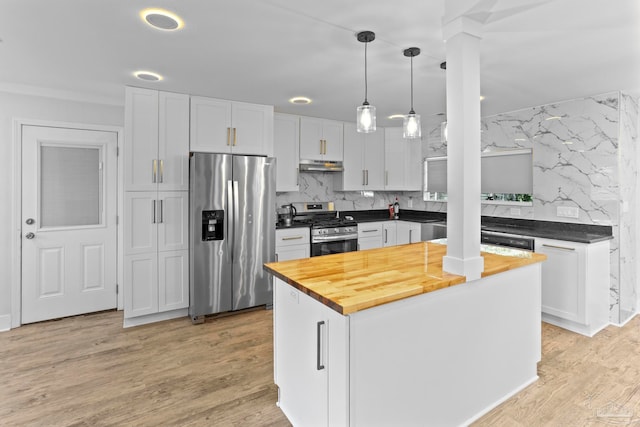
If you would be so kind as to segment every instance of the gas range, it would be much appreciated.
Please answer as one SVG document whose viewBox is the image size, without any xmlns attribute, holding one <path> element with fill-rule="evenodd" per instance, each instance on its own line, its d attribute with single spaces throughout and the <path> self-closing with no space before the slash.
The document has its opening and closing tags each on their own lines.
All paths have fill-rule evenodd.
<svg viewBox="0 0 640 427">
<path fill-rule="evenodd" d="M 296 204 L 297 215 L 293 218 L 293 222 L 297 224 L 308 224 L 311 232 L 311 256 L 352 251 L 357 249 L 357 222 L 351 218 L 350 219 L 338 217 L 336 211 L 330 210 L 328 208 L 329 203 L 317 203 L 312 203 Z"/>
</svg>

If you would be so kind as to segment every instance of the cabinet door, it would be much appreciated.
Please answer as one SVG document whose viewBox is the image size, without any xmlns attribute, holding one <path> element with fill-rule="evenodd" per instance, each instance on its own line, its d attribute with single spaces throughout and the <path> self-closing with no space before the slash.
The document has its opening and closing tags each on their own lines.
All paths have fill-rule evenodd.
<svg viewBox="0 0 640 427">
<path fill-rule="evenodd" d="M 158 253 L 158 310 L 159 312 L 185 308 L 189 307 L 189 273 L 188 250 L 182 250 L 180 251 L 167 251 Z"/>
<path fill-rule="evenodd" d="M 278 279 L 275 279 L 274 317 L 276 326 L 274 347 L 276 379 L 279 389 L 279 405 L 293 425 L 307 425 L 328 426 L 328 387 L 326 362 L 326 338 L 327 324 L 318 305 L 309 297 Z"/>
<path fill-rule="evenodd" d="M 157 226 L 159 205 L 156 197 L 158 192 L 125 192 L 124 219 L 124 251 L 125 255 L 148 253 L 157 251 L 158 244 L 157 237 Z"/>
<path fill-rule="evenodd" d="M 310 258 L 310 244 L 304 245 L 296 245 L 281 247 L 276 247 L 276 261 L 284 261 L 297 259 Z"/>
<path fill-rule="evenodd" d="M 188 211 L 189 207 L 187 191 L 178 191 L 176 192 L 160 192 L 157 196 L 157 208 L 156 221 L 158 225 L 158 251 L 179 250 L 186 250 L 189 248 L 188 243 Z"/>
<path fill-rule="evenodd" d="M 366 172 L 366 181 L 365 190 L 384 190 L 385 166 L 385 135 L 383 129 L 378 129 L 375 133 L 365 134 L 363 150 L 362 151 L 364 159 L 364 168 Z"/>
<path fill-rule="evenodd" d="M 124 146 L 125 160 L 125 169 L 124 178 L 125 190 L 135 190 L 140 191 L 155 190 L 157 186 L 158 174 L 158 91 L 138 88 L 127 87 L 125 91 L 125 142 Z"/>
<path fill-rule="evenodd" d="M 231 118 L 232 110 L 230 101 L 220 100 L 202 97 L 191 97 L 190 132 L 190 150 L 196 152 L 205 152 L 226 153 L 231 151 L 231 146 L 233 139 L 231 124 Z"/>
<path fill-rule="evenodd" d="M 417 139 L 412 139 L 410 140 L 405 140 L 404 150 L 405 150 L 403 157 L 405 164 L 404 171 L 405 173 L 403 191 L 422 191 L 423 186 L 422 169 L 422 147 L 421 140 Z"/>
<path fill-rule="evenodd" d="M 323 124 L 323 138 L 325 142 L 324 155 L 323 159 L 333 161 L 343 161 L 343 124 L 342 122 L 326 120 Z"/>
<path fill-rule="evenodd" d="M 323 124 L 323 120 L 305 117 L 300 117 L 300 158 L 304 160 L 320 160 L 324 159 Z"/>
<path fill-rule="evenodd" d="M 189 190 L 189 181 L 188 159 L 189 153 L 189 95 L 159 92 L 159 125 L 158 148 L 158 189 L 163 190 Z"/>
<path fill-rule="evenodd" d="M 274 114 L 274 151 L 277 162 L 276 187 L 276 191 L 299 191 L 298 177 L 299 169 L 299 117 L 297 116 L 282 114 Z"/>
<path fill-rule="evenodd" d="M 273 107 L 269 106 L 252 104 L 237 102 L 232 102 L 232 152 L 238 154 L 261 155 L 273 155 Z"/>
<path fill-rule="evenodd" d="M 365 168 L 363 162 L 363 153 L 365 145 L 365 134 L 357 132 L 355 124 L 344 123 L 344 139 L 343 162 L 344 170 L 341 177 L 336 175 L 337 179 L 342 179 L 341 185 L 336 186 L 343 191 L 357 191 L 365 188 Z"/>
<path fill-rule="evenodd" d="M 394 246 L 397 244 L 397 226 L 396 222 L 389 221 L 383 224 L 383 247 Z"/>
<path fill-rule="evenodd" d="M 405 173 L 404 148 L 405 141 L 402 137 L 402 128 L 385 128 L 385 190 L 403 190 Z"/>
<path fill-rule="evenodd" d="M 152 252 L 143 254 L 129 255 L 124 256 L 124 278 L 125 284 L 124 288 L 125 292 L 124 299 L 124 317 L 127 318 L 157 313 L 158 309 L 158 273 L 157 252 Z"/>
<path fill-rule="evenodd" d="M 569 242 L 536 238 L 536 252 L 547 254 L 547 259 L 542 265 L 542 312 L 565 319 L 583 323 L 585 319 L 585 278 L 581 272 L 585 271 L 584 258 L 584 248 Z"/>
</svg>

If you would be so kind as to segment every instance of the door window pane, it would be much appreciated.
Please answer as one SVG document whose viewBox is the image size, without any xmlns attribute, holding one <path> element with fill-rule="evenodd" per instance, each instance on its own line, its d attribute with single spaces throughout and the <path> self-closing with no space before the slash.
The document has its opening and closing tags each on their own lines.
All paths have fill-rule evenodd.
<svg viewBox="0 0 640 427">
<path fill-rule="evenodd" d="M 83 225 L 101 225 L 102 197 L 102 174 L 100 158 L 100 148 L 41 146 L 40 151 L 40 210 L 42 227 L 78 226 Z"/>
</svg>

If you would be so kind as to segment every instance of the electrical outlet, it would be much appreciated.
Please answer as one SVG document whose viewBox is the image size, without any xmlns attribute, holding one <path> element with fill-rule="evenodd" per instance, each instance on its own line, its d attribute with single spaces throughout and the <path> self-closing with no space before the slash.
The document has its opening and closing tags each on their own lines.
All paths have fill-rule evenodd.
<svg viewBox="0 0 640 427">
<path fill-rule="evenodd" d="M 577 207 L 563 206 L 558 206 L 557 209 L 557 214 L 556 212 L 557 217 L 578 218 L 579 218 L 579 211 Z"/>
<path fill-rule="evenodd" d="M 521 215 L 521 211 L 520 208 L 516 208 L 512 207 L 511 209 L 510 207 L 510 214 L 513 216 L 519 216 Z"/>
</svg>

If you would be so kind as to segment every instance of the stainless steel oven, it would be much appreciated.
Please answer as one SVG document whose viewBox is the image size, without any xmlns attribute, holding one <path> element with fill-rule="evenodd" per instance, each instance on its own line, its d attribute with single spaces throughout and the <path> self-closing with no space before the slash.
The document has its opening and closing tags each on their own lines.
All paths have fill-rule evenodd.
<svg viewBox="0 0 640 427">
<path fill-rule="evenodd" d="M 311 231 L 311 257 L 331 254 L 348 252 L 357 250 L 357 225 L 341 225 L 339 226 L 322 226 L 320 227 L 312 226 Z"/>
</svg>

